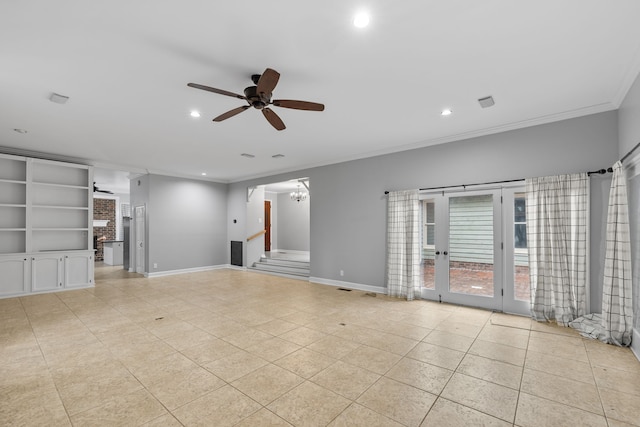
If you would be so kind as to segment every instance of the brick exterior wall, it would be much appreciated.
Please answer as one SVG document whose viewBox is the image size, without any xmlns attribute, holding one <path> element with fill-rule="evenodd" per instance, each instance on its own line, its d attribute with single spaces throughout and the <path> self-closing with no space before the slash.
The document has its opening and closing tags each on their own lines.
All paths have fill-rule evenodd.
<svg viewBox="0 0 640 427">
<path fill-rule="evenodd" d="M 103 235 L 107 240 L 115 240 L 116 236 L 116 209 L 115 200 L 111 199 L 101 199 L 95 198 L 93 201 L 93 219 L 98 220 L 109 220 L 109 221 L 106 227 L 93 227 L 94 240 L 96 236 L 100 239 Z M 98 241 L 95 261 L 104 261 L 103 249 L 103 245 L 101 241 Z"/>
</svg>

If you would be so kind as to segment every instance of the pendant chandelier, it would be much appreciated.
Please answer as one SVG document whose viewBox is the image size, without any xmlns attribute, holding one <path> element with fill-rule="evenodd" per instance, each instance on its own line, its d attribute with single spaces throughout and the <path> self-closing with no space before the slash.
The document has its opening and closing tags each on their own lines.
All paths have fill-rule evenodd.
<svg viewBox="0 0 640 427">
<path fill-rule="evenodd" d="M 300 186 L 299 183 L 297 187 L 297 191 L 291 192 L 290 195 L 291 200 L 298 202 L 306 200 L 307 196 L 307 193 L 300 190 Z"/>
</svg>

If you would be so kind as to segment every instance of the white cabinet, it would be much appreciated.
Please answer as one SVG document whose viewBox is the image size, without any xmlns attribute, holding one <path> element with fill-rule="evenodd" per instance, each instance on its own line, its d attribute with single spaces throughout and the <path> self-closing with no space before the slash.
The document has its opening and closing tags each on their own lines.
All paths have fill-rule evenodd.
<svg viewBox="0 0 640 427">
<path fill-rule="evenodd" d="M 63 285 L 63 257 L 56 253 L 52 253 L 52 254 L 31 256 L 31 288 L 32 292 L 48 291 L 52 290 L 61 289 Z"/>
<path fill-rule="evenodd" d="M 94 276 L 94 251 L 82 251 L 64 252 L 54 251 L 56 252 L 15 255 L 0 255 L 0 297 L 6 297 L 24 295 L 30 293 L 48 292 L 60 290 L 93 286 Z"/>
<path fill-rule="evenodd" d="M 103 243 L 104 263 L 108 265 L 119 265 L 123 264 L 123 241 L 106 241 Z"/>
<path fill-rule="evenodd" d="M 30 259 L 23 255 L 17 255 L 13 256 L 6 256 L 0 257 L 0 282 L 3 286 L 0 286 L 0 297 L 7 296 L 11 296 L 23 294 L 29 291 L 29 271 Z"/>
<path fill-rule="evenodd" d="M 65 288 L 83 287 L 92 286 L 94 278 L 94 256 L 92 252 L 67 253 L 64 258 L 64 284 Z"/>
<path fill-rule="evenodd" d="M 92 227 L 93 205 L 92 166 L 0 154 L 0 297 L 61 289 L 67 287 L 93 286 L 93 244 Z"/>
</svg>

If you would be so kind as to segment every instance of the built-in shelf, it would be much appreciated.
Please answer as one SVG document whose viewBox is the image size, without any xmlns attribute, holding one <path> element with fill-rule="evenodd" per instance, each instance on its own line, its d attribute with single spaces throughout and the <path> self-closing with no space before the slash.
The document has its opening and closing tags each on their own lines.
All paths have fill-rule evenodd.
<svg viewBox="0 0 640 427">
<path fill-rule="evenodd" d="M 52 161 L 0 154 L 0 233 L 0 254 L 40 251 L 43 247 L 47 250 L 68 250 L 73 249 L 93 251 L 92 212 L 93 201 L 92 194 L 92 170 L 91 166 Z"/>
<path fill-rule="evenodd" d="M 33 205 L 33 208 L 40 209 L 58 209 L 79 210 L 88 210 L 89 208 L 85 206 L 70 206 L 50 205 Z"/>
<path fill-rule="evenodd" d="M 61 188 L 73 188 L 87 190 L 89 187 L 83 185 L 79 185 L 59 184 L 54 183 L 36 182 L 32 182 L 33 185 L 42 186 L 54 187 Z"/>
</svg>

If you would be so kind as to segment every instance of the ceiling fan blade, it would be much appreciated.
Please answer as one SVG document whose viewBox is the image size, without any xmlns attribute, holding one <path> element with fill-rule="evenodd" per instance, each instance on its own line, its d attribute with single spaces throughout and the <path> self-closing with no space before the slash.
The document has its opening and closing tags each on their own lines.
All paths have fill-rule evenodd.
<svg viewBox="0 0 640 427">
<path fill-rule="evenodd" d="M 222 114 L 213 119 L 214 122 L 220 122 L 236 115 L 246 110 L 251 106 L 247 105 L 243 106 L 233 109 Z"/>
<path fill-rule="evenodd" d="M 188 83 L 187 87 L 188 86 L 194 88 L 203 90 L 219 94 L 233 97 L 241 99 L 246 99 L 245 96 L 231 92 L 211 87 L 198 84 L 194 83 Z"/>
<path fill-rule="evenodd" d="M 262 74 L 258 81 L 256 90 L 258 94 L 263 93 L 268 95 L 272 93 L 278 82 L 280 75 L 277 71 L 267 68 Z"/>
<path fill-rule="evenodd" d="M 286 128 L 283 122 L 277 114 L 272 110 L 268 108 L 263 108 L 262 110 L 263 114 L 269 123 L 276 129 L 280 131 L 285 129 Z"/>
<path fill-rule="evenodd" d="M 312 111 L 324 111 L 324 105 L 319 103 L 295 100 L 275 100 L 271 103 L 275 106 L 293 109 Z"/>
</svg>

